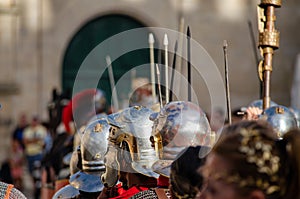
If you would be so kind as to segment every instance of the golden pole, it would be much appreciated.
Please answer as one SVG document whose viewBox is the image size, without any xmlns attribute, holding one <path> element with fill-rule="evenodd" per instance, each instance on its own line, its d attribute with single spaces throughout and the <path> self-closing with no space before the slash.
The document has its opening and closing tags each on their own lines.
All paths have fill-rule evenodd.
<svg viewBox="0 0 300 199">
<path fill-rule="evenodd" d="M 273 51 L 279 48 L 279 32 L 275 28 L 275 23 L 276 19 L 275 12 L 275 8 L 281 7 L 281 0 L 262 0 L 258 7 L 258 19 L 259 41 L 259 46 L 263 59 L 259 64 L 259 68 L 258 69 L 260 78 L 263 83 L 263 110 L 267 109 L 270 105 L 271 98 L 270 95 L 270 85 L 272 68 L 273 56 Z"/>
</svg>

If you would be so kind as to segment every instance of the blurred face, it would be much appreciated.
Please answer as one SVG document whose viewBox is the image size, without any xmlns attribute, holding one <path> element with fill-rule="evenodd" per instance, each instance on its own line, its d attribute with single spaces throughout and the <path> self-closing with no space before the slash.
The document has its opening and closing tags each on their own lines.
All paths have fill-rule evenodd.
<svg viewBox="0 0 300 199">
<path fill-rule="evenodd" d="M 235 187 L 232 185 L 221 179 L 216 179 L 214 174 L 223 173 L 227 171 L 228 171 L 229 166 L 226 160 L 223 158 L 213 153 L 211 153 L 208 157 L 203 170 L 203 175 L 205 180 L 205 184 L 202 191 L 198 194 L 196 198 L 201 199 L 242 199 L 247 198 L 249 197 L 240 196 L 236 191 Z"/>
</svg>

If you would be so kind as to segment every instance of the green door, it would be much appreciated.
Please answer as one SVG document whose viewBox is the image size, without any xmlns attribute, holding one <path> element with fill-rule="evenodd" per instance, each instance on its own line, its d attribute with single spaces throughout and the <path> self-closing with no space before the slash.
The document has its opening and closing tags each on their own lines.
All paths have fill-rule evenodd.
<svg viewBox="0 0 300 199">
<path fill-rule="evenodd" d="M 130 17 L 123 15 L 105 15 L 90 21 L 78 30 L 71 40 L 66 50 L 63 62 L 62 81 L 63 92 L 68 93 L 70 98 L 74 83 L 78 71 L 82 63 L 86 57 L 98 44 L 112 36 L 124 31 L 136 28 L 146 27 L 143 24 Z M 121 56 L 112 63 L 115 81 L 116 82 L 129 70 L 137 66 L 149 63 L 149 49 L 140 49 L 138 50 L 132 51 Z M 98 88 L 104 90 L 107 96 L 107 99 L 110 104 L 111 100 L 111 89 L 107 70 L 105 70 L 98 84 Z M 126 98 L 130 89 L 130 79 L 128 79 L 128 85 L 118 92 L 119 98 Z M 84 77 L 82 81 L 88 84 L 88 81 L 92 78 L 100 78 L 98 77 L 94 77 L 94 71 L 89 71 L 89 74 Z M 138 76 L 149 77 L 149 71 L 142 71 L 143 74 L 135 74 Z M 148 42 L 148 33 L 146 28 L 143 42 Z M 92 70 L 97 70 L 97 66 Z M 107 67 L 102 65 L 101 67 Z"/>
</svg>

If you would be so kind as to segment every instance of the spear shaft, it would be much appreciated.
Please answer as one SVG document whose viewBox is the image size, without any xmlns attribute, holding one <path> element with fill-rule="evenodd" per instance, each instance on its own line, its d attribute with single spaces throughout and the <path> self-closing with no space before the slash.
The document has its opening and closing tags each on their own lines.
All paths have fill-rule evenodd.
<svg viewBox="0 0 300 199">
<path fill-rule="evenodd" d="M 117 95 L 117 91 L 115 87 L 115 84 L 113 72 L 111 60 L 110 56 L 106 56 L 106 60 L 107 64 L 109 77 L 111 88 L 112 95 L 112 99 L 114 107 L 114 110 L 119 110 L 119 107 Z"/>
<path fill-rule="evenodd" d="M 176 41 L 174 49 L 174 54 L 172 66 L 171 81 L 170 86 L 170 90 L 169 97 L 170 95 L 170 100 L 171 102 L 173 98 L 172 93 L 174 81 L 175 70 L 176 64 L 177 51 L 178 45 L 177 41 Z"/>
<path fill-rule="evenodd" d="M 152 33 L 150 33 L 149 36 L 149 41 L 148 39 L 149 44 L 150 54 L 150 64 L 151 78 L 151 82 L 152 94 L 153 102 L 157 101 L 156 100 L 156 96 L 155 83 L 155 73 L 154 56 L 154 37 Z"/>
<path fill-rule="evenodd" d="M 231 110 L 230 93 L 229 85 L 228 68 L 228 62 L 227 49 L 228 45 L 226 40 L 224 40 L 223 48 L 224 56 L 225 73 L 225 79 L 226 93 L 227 105 L 227 109 L 228 121 L 230 125 L 232 123 L 231 114 Z"/>
<path fill-rule="evenodd" d="M 160 77 L 160 71 L 157 63 L 156 65 L 156 70 L 157 76 L 158 88 L 159 94 L 160 104 L 161 110 L 163 107 L 162 94 L 161 90 Z"/>
<path fill-rule="evenodd" d="M 191 46 L 190 44 L 191 34 L 189 26 L 188 25 L 187 32 L 187 59 L 188 57 L 187 63 L 188 75 L 187 73 L 188 83 L 188 101 L 191 101 L 191 85 L 192 87 L 191 82 Z"/>
<path fill-rule="evenodd" d="M 168 72 L 168 38 L 166 33 L 164 36 L 164 41 L 163 41 L 165 48 L 165 86 L 166 104 L 169 102 L 169 82 L 168 75 L 169 77 Z"/>
</svg>

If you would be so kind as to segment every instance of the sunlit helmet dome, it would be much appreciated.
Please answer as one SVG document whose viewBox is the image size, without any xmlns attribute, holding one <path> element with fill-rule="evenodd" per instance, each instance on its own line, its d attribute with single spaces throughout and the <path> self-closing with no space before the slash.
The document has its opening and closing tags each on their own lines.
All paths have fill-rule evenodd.
<svg viewBox="0 0 300 199">
<path fill-rule="evenodd" d="M 106 119 L 99 119 L 87 124 L 89 125 L 85 128 L 84 133 L 81 139 L 81 146 L 80 151 L 81 149 L 82 165 L 82 169 L 84 172 L 91 173 L 97 173 L 99 174 L 105 171 L 104 160 L 104 156 L 107 151 L 108 145 L 108 140 L 109 130 L 110 126 L 108 124 Z"/>
<path fill-rule="evenodd" d="M 150 117 L 154 122 L 152 133 L 152 138 L 151 138 L 154 143 L 156 151 L 159 153 L 159 160 L 152 166 L 153 170 L 157 172 L 162 175 L 169 176 L 169 167 L 175 159 L 179 153 L 189 146 L 198 146 L 200 145 L 205 146 L 209 146 L 211 143 L 211 131 L 209 123 L 206 115 L 199 106 L 191 102 L 179 101 L 175 101 L 169 103 L 162 109 L 160 113 L 154 114 Z"/>
<path fill-rule="evenodd" d="M 282 137 L 285 133 L 292 129 L 297 128 L 297 121 L 295 116 L 287 107 L 279 105 L 271 107 L 270 107 L 266 109 L 263 113 L 260 118 L 266 120 L 274 129 L 277 132 L 278 136 L 278 137 Z"/>
</svg>

